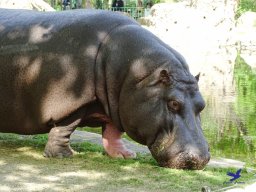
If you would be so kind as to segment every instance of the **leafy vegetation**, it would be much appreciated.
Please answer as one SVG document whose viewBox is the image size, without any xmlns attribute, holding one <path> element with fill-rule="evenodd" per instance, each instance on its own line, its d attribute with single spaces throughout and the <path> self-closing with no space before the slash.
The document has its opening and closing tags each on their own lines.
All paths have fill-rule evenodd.
<svg viewBox="0 0 256 192">
<path fill-rule="evenodd" d="M 239 55 L 238 55 L 236 59 L 236 63 L 234 76 L 236 81 L 237 93 L 237 98 L 235 106 L 236 113 L 238 114 L 241 119 L 244 130 L 243 129 L 245 141 L 251 152 L 252 152 L 255 164 L 256 164 L 256 139 L 255 135 L 256 135 L 255 123 L 256 101 L 255 103 L 256 97 L 256 71 L 251 69 Z"/>
<path fill-rule="evenodd" d="M 217 105 L 211 98 L 206 98 L 207 107 L 205 109 L 202 113 L 202 124 L 205 135 L 210 145 L 211 153 L 213 156 L 229 158 L 243 161 L 247 163 L 247 165 L 255 167 L 256 165 L 256 130 L 255 128 L 256 124 L 255 120 L 256 104 L 255 102 L 256 98 L 256 72 L 251 69 L 239 55 L 236 60 L 234 75 L 234 81 L 236 89 L 235 101 L 229 103 L 221 102 L 221 105 Z M 219 114 L 220 117 L 216 118 L 215 114 Z"/>
<path fill-rule="evenodd" d="M 238 18 L 242 15 L 241 14 L 247 11 L 252 11 L 256 12 L 256 1 L 254 0 L 240 0 L 239 3 L 239 4 L 236 14 L 236 18 Z"/>
</svg>

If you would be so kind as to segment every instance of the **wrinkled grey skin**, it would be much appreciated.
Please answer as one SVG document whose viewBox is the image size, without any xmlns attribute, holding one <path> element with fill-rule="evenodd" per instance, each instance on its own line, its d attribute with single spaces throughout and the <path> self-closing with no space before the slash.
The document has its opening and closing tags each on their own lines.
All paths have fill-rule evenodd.
<svg viewBox="0 0 256 192">
<path fill-rule="evenodd" d="M 119 130 L 128 134 L 131 138 L 140 143 L 148 146 L 153 156 L 161 166 L 173 168 L 196 169 L 202 169 L 209 160 L 208 145 L 203 135 L 200 123 L 200 113 L 205 104 L 198 89 L 197 79 L 190 74 L 187 64 L 181 55 L 149 32 L 141 27 L 133 20 L 120 14 L 104 11 L 68 11 L 57 13 L 44 13 L 21 10 L 10 10 L 0 9 L 0 131 L 22 134 L 28 134 L 51 133 L 45 150 L 48 156 L 68 156 L 73 153 L 69 145 L 69 136 L 77 126 L 103 126 L 110 119 Z"/>
</svg>

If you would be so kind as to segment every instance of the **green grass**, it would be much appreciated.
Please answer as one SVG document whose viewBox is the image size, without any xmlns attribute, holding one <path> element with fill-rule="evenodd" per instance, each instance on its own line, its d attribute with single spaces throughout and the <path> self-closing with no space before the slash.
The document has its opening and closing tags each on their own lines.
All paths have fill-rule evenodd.
<svg viewBox="0 0 256 192">
<path fill-rule="evenodd" d="M 82 128 L 78 128 L 78 130 L 86 131 L 99 134 L 101 135 L 102 133 L 102 128 L 101 127 L 97 128 L 84 127 Z M 122 136 L 122 138 L 124 138 L 132 142 L 134 142 L 137 143 L 129 137 L 125 132 Z"/>
<path fill-rule="evenodd" d="M 44 189 L 48 189 L 54 191 L 73 191 L 85 190 L 88 191 L 171 191 L 173 192 L 178 191 L 200 191 L 203 186 L 208 186 L 214 190 L 229 186 L 223 183 L 229 180 L 226 174 L 227 171 L 235 172 L 235 169 L 212 168 L 208 167 L 203 170 L 198 171 L 180 170 L 170 169 L 159 167 L 154 159 L 149 155 L 140 155 L 135 159 L 126 160 L 110 158 L 104 155 L 102 146 L 86 143 L 80 143 L 71 146 L 80 153 L 71 158 L 59 159 L 51 159 L 43 158 L 41 154 L 47 139 L 47 135 L 43 135 L 29 136 L 24 139 L 17 135 L 9 134 L 0 134 L 0 192 L 3 187 L 14 189 L 13 186 L 17 185 L 17 189 L 26 190 L 27 183 L 34 183 L 33 186 L 36 185 L 42 186 L 44 182 L 49 182 L 52 184 L 46 185 Z M 253 173 L 249 173 L 243 170 L 242 174 L 241 181 L 247 181 L 253 178 Z M 12 181 L 9 179 L 13 177 L 17 180 Z M 25 172 L 21 173 L 19 172 L 25 169 Z"/>
</svg>

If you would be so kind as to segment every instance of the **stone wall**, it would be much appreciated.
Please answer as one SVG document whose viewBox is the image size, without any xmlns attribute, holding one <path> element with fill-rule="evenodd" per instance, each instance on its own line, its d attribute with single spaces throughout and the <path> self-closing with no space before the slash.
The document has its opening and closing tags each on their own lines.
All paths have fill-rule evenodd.
<svg viewBox="0 0 256 192">
<path fill-rule="evenodd" d="M 228 14 L 221 8 L 209 10 L 210 8 L 199 9 L 195 7 L 191 7 L 183 2 L 181 3 L 159 4 L 154 5 L 151 10 L 151 15 L 143 21 L 148 25 L 146 28 L 151 31 L 172 47 L 174 48 L 184 55 L 190 67 L 191 72 L 195 75 L 201 72 L 200 85 L 201 89 L 208 95 L 212 95 L 212 92 L 218 92 L 221 96 L 231 95 L 226 92 L 234 93 L 233 78 L 234 61 L 237 55 L 237 49 L 235 36 L 234 35 L 236 26 L 234 15 Z M 230 101 L 231 97 L 227 96 Z"/>
<path fill-rule="evenodd" d="M 251 66 L 252 68 L 256 69 L 256 12 L 245 12 L 245 13 L 241 15 L 241 16 L 237 21 L 237 28 L 236 26 L 237 34 L 236 32 L 238 43 L 239 49 L 241 57 L 245 60 L 247 64 Z"/>
</svg>

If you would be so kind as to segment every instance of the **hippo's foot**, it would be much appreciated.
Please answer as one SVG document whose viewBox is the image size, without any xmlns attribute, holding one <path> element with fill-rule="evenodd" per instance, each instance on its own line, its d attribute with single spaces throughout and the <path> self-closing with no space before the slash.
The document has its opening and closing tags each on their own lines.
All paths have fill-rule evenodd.
<svg viewBox="0 0 256 192">
<path fill-rule="evenodd" d="M 56 144 L 49 144 L 49 142 L 48 142 L 45 148 L 44 153 L 44 157 L 55 157 L 60 158 L 69 157 L 73 155 L 74 154 L 74 150 L 69 146 L 56 146 Z"/>
<path fill-rule="evenodd" d="M 120 132 L 117 128 L 116 129 L 112 123 L 107 123 L 103 132 L 103 146 L 106 152 L 110 157 L 117 158 L 126 158 L 124 159 L 130 158 L 134 158 L 136 157 L 136 153 L 131 151 L 126 148 L 121 138 L 122 132 Z"/>
<path fill-rule="evenodd" d="M 45 147 L 44 154 L 45 157 L 59 157 L 57 158 L 69 157 L 73 155 L 74 154 L 74 150 L 70 147 L 69 142 L 69 138 L 71 134 L 73 131 L 73 129 L 69 127 L 55 127 L 51 129 L 51 130 L 48 137 L 48 141 Z"/>
</svg>

